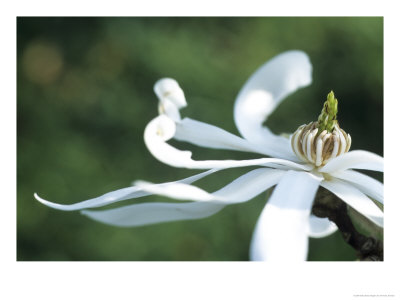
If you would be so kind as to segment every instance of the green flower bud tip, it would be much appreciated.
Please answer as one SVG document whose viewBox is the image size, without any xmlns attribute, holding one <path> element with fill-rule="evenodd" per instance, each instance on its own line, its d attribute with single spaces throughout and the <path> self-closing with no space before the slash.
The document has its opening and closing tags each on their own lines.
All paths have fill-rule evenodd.
<svg viewBox="0 0 400 300">
<path fill-rule="evenodd" d="M 338 101 L 335 97 L 333 91 L 331 91 L 328 95 L 323 107 L 321 113 L 318 118 L 318 122 L 317 126 L 318 130 L 318 134 L 319 134 L 325 130 L 326 130 L 331 133 L 337 123 L 336 116 L 337 118 L 338 106 Z"/>
</svg>

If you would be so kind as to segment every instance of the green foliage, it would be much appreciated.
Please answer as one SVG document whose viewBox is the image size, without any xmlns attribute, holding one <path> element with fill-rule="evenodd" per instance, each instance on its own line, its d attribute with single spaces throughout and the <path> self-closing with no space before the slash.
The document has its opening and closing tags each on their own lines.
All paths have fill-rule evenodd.
<svg viewBox="0 0 400 300">
<path fill-rule="evenodd" d="M 248 260 L 248 252 L 252 231 L 265 202 L 263 194 L 247 203 L 228 207 L 216 215 L 202 220 L 178 222 L 137 228 L 116 228 L 94 222 L 75 212 L 61 212 L 48 208 L 33 200 L 34 191 L 46 199 L 61 203 L 73 203 L 100 195 L 109 191 L 128 186 L 134 180 L 140 179 L 156 182 L 163 182 L 187 177 L 197 172 L 169 167 L 155 160 L 146 149 L 143 140 L 143 131 L 146 125 L 157 113 L 157 100 L 152 85 L 161 77 L 174 77 L 185 92 L 188 104 L 182 111 L 183 115 L 219 126 L 238 135 L 233 120 L 233 105 L 236 94 L 252 72 L 268 59 L 286 50 L 299 49 L 309 53 L 313 66 L 313 84 L 289 96 L 268 120 L 267 124 L 275 133 L 292 132 L 300 125 L 314 120 L 319 111 L 321 95 L 332 89 L 341 97 L 340 125 L 353 137 L 353 149 L 363 149 L 382 154 L 383 150 L 383 18 L 23 18 L 17 19 L 17 131 L 17 260 Z M 354 260 L 354 253 L 343 241 L 339 233 L 325 239 L 311 239 L 309 259 L 314 260 Z M 192 150 L 195 159 L 245 159 L 256 155 L 199 148 L 187 144 L 175 143 L 179 148 Z M 199 185 L 209 191 L 215 191 L 248 170 L 233 168 L 200 181 Z M 139 199 L 141 201 L 167 201 L 156 196 Z"/>
</svg>

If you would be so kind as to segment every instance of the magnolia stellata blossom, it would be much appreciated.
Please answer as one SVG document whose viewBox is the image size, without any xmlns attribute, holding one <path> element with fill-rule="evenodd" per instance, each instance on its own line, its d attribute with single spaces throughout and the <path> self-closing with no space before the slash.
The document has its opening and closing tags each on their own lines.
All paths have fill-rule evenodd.
<svg viewBox="0 0 400 300">
<path fill-rule="evenodd" d="M 351 138 L 336 122 L 337 102 L 331 92 L 318 121 L 302 126 L 289 138 L 275 134 L 262 124 L 284 98 L 298 89 L 307 86 L 311 83 L 312 66 L 307 55 L 300 51 L 287 51 L 275 57 L 260 67 L 248 80 L 238 94 L 234 107 L 234 120 L 242 138 L 217 127 L 188 118 L 181 118 L 179 110 L 187 105 L 184 93 L 176 81 L 170 78 L 164 78 L 155 83 L 154 89 L 159 101 L 159 116 L 150 121 L 144 132 L 145 143 L 151 153 L 160 161 L 174 167 L 193 169 L 203 169 L 207 171 L 182 180 L 158 184 L 141 181 L 134 182 L 134 186 L 110 192 L 99 197 L 74 204 L 63 205 L 47 201 L 35 194 L 36 199 L 47 206 L 65 211 L 80 210 L 82 214 L 94 220 L 114 226 L 130 227 L 173 221 L 204 218 L 213 215 L 228 205 L 248 201 L 272 187 L 276 186 L 260 215 L 253 234 L 250 249 L 250 259 L 255 260 L 303 260 L 307 258 L 309 237 L 324 237 L 338 230 L 336 225 L 325 218 L 318 218 L 310 213 L 317 190 L 321 185 L 377 225 L 383 228 L 383 212 L 370 198 L 383 203 L 383 183 L 352 169 L 361 169 L 383 172 L 383 158 L 375 154 L 361 150 L 349 151 Z M 190 151 L 180 150 L 167 143 L 171 139 L 187 142 L 202 147 L 259 153 L 262 158 L 245 160 L 194 160 Z M 198 180 L 221 170 L 248 166 L 256 167 L 215 192 L 211 193 L 192 185 Z M 192 202 L 174 203 L 165 202 L 132 204 L 110 209 L 96 210 L 91 209 L 128 199 L 143 197 L 154 194 L 181 200 L 192 200 Z"/>
</svg>

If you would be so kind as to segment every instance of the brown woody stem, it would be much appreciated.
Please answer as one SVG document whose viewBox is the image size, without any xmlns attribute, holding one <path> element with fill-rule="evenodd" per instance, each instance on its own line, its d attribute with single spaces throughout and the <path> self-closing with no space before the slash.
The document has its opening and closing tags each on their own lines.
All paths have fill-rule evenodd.
<svg viewBox="0 0 400 300">
<path fill-rule="evenodd" d="M 320 187 L 317 193 L 315 201 L 311 212 L 317 217 L 326 218 L 335 223 L 341 233 L 344 240 L 357 251 L 357 255 L 360 260 L 367 261 L 383 261 L 383 242 L 372 237 L 368 237 L 358 232 L 352 222 L 351 218 L 349 217 L 347 204 L 326 189 Z"/>
</svg>

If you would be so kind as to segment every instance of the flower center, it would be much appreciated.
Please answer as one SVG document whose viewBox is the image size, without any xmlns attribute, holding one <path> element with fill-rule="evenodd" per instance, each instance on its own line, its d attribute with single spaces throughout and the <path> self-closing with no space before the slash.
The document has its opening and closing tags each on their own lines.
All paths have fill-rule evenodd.
<svg viewBox="0 0 400 300">
<path fill-rule="evenodd" d="M 349 151 L 351 144 L 351 137 L 344 130 L 340 128 L 336 119 L 337 109 L 337 99 L 334 98 L 333 92 L 330 92 L 319 117 L 318 121 L 309 123 L 309 124 L 300 126 L 291 137 L 291 145 L 294 152 L 298 158 L 305 162 L 314 164 L 317 167 L 325 165 L 329 160 L 345 153 Z"/>
</svg>

